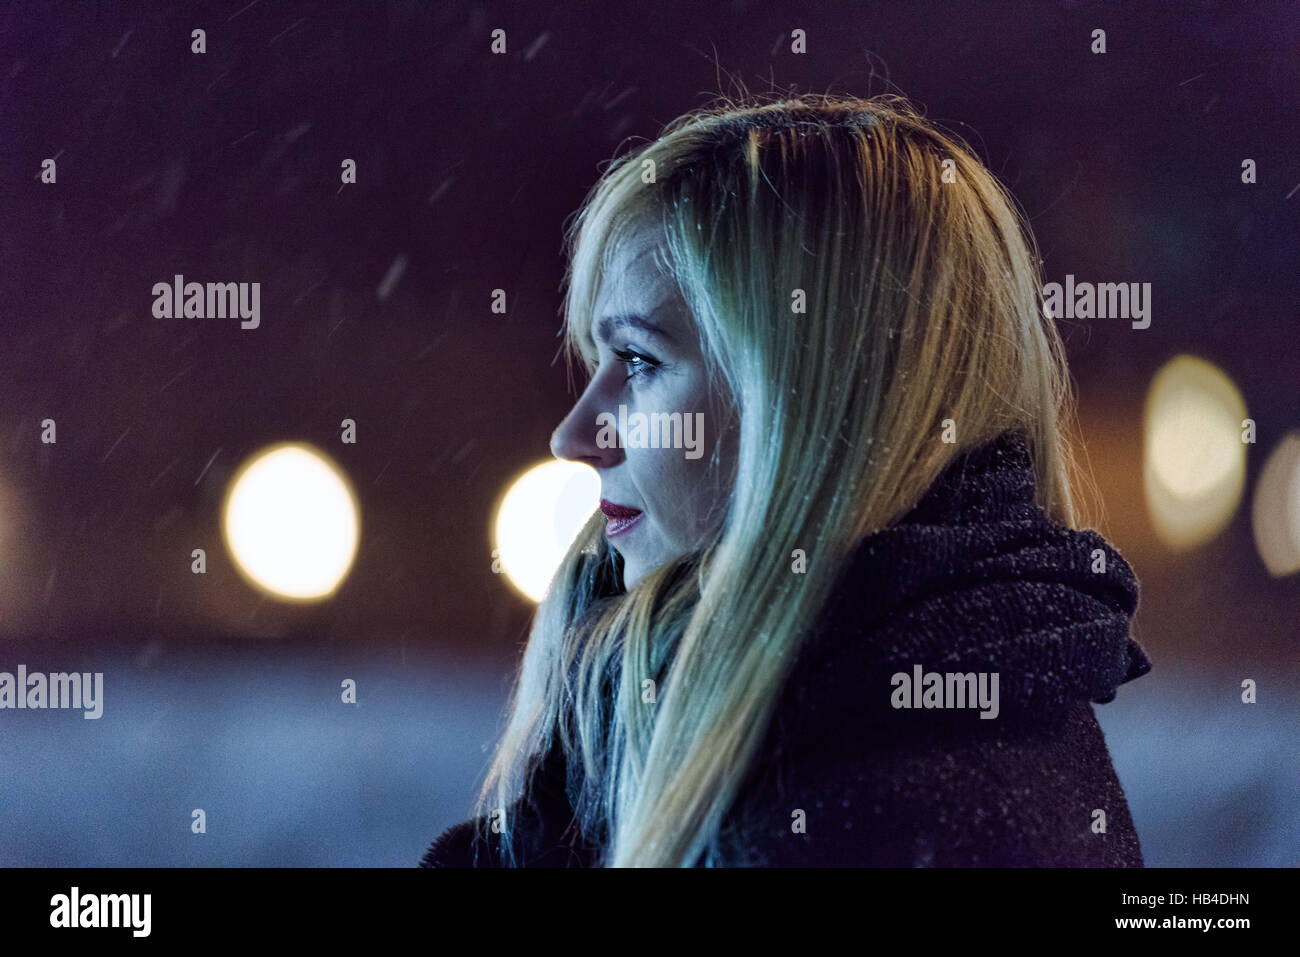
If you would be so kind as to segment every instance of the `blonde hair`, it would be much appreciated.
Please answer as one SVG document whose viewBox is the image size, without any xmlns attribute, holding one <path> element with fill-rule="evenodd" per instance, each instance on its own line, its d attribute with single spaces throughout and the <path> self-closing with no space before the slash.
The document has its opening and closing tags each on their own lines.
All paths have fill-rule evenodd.
<svg viewBox="0 0 1300 957">
<path fill-rule="evenodd" d="M 900 96 L 799 95 L 771 102 L 720 100 L 673 121 L 657 139 L 611 162 L 569 227 L 564 330 L 570 358 L 593 368 L 592 309 L 613 249 L 647 224 L 658 231 L 665 262 L 696 320 L 705 356 L 739 419 L 739 446 L 726 521 L 699 551 L 661 567 L 625 592 L 598 512 L 573 543 L 537 612 L 511 700 L 508 723 L 476 805 L 476 814 L 521 806 L 542 758 L 556 743 L 582 787 L 576 810 L 585 836 L 600 846 L 605 866 L 683 866 L 745 863 L 726 840 L 728 811 L 754 761 L 787 671 L 854 545 L 909 512 L 952 458 L 1013 428 L 1028 434 L 1040 507 L 1057 522 L 1074 527 L 1069 430 L 1075 412 L 1060 335 L 1043 313 L 1036 243 L 1012 198 L 962 141 L 935 128 Z M 514 810 L 499 834 L 507 862 L 514 862 Z M 791 574 L 793 550 L 805 552 L 808 574 Z M 806 314 L 791 311 L 797 289 L 807 298 Z M 947 418 L 956 430 L 956 443 L 940 439 Z"/>
</svg>

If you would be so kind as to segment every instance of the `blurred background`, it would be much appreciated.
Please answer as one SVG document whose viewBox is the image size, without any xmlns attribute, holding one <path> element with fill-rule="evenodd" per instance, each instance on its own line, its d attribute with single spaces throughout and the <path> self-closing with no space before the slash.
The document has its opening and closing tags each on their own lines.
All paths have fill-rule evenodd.
<svg viewBox="0 0 1300 957">
<path fill-rule="evenodd" d="M 1300 864 L 1300 267 L 1296 4 L 908 3 L 283 3 L 232 1 L 198 4 L 18 2 L 0 8 L 0 670 L 104 672 L 103 717 L 87 722 L 77 711 L 0 711 L 0 865 L 413 865 L 441 830 L 466 818 L 487 764 L 548 557 L 593 495 L 581 476 L 546 470 L 510 499 L 515 480 L 549 458 L 548 438 L 574 398 L 558 348 L 562 229 L 608 160 L 739 80 L 752 91 L 901 92 L 972 145 L 1023 206 L 1043 252 L 1045 281 L 1151 283 L 1150 328 L 1121 319 L 1062 319 L 1098 501 L 1091 519 L 1135 567 L 1143 588 L 1134 630 L 1155 668 L 1097 709 L 1150 866 Z M 188 281 L 260 283 L 260 321 L 154 317 L 154 285 Z M 305 521 L 313 561 L 283 553 L 275 533 Z M 192 809 L 205 809 L 207 834 L 191 834 Z M 806 31 L 807 53 L 791 52 L 792 30 Z M 1240 702 L 1245 679 L 1257 683 L 1257 704 Z M 490 52 L 494 29 L 505 30 L 506 53 Z M 356 681 L 356 704 L 340 701 L 344 680 Z"/>
</svg>

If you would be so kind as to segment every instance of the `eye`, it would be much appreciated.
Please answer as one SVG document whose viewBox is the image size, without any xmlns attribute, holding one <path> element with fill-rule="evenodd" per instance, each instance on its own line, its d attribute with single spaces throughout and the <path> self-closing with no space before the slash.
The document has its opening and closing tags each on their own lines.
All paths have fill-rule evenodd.
<svg viewBox="0 0 1300 957">
<path fill-rule="evenodd" d="M 627 366 L 628 374 L 625 381 L 630 380 L 637 376 L 650 376 L 660 367 L 660 362 L 653 358 L 628 349 L 614 349 L 613 353 L 617 360 Z"/>
</svg>

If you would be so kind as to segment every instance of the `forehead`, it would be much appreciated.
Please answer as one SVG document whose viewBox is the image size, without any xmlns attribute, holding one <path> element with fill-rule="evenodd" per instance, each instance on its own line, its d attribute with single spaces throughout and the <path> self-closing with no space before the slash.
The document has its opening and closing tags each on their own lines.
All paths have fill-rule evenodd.
<svg viewBox="0 0 1300 957">
<path fill-rule="evenodd" d="M 666 321 L 682 305 L 676 285 L 661 261 L 661 244 L 649 230 L 639 230 L 613 247 L 607 267 L 603 272 L 596 297 L 595 310 L 597 317 L 627 313 L 648 314 L 661 310 Z"/>
</svg>

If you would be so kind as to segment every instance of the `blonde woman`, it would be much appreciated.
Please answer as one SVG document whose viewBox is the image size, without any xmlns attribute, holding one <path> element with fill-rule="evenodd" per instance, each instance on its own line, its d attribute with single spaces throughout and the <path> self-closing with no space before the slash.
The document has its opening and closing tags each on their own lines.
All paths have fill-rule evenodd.
<svg viewBox="0 0 1300 957">
<path fill-rule="evenodd" d="M 565 340 L 589 379 L 551 442 L 555 455 L 592 465 L 602 479 L 602 506 L 572 545 L 535 617 L 502 736 L 472 819 L 445 832 L 424 855 L 423 866 L 1142 866 L 1138 836 L 1090 702 L 1105 702 L 1151 666 L 1130 632 L 1138 584 L 1126 561 L 1095 531 L 1080 530 L 1070 440 L 1074 407 L 1060 339 L 1042 312 L 1036 245 L 1007 193 L 964 145 L 927 122 L 900 97 L 807 97 L 720 103 L 674 120 L 656 140 L 613 162 L 569 228 Z"/>
</svg>

